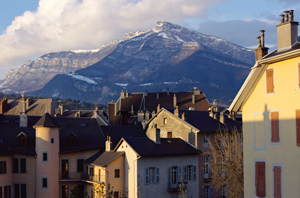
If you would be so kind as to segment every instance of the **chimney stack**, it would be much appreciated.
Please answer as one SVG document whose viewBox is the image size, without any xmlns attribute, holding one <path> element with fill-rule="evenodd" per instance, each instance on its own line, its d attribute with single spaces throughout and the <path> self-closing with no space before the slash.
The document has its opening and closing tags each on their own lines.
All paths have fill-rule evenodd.
<svg viewBox="0 0 300 198">
<path fill-rule="evenodd" d="M 167 95 L 169 95 L 169 89 L 167 89 Z"/>
<path fill-rule="evenodd" d="M 157 108 L 157 112 L 159 112 L 160 108 L 160 104 L 158 104 Z"/>
<path fill-rule="evenodd" d="M 126 90 L 125 96 L 127 99 L 128 95 L 128 91 Z"/>
<path fill-rule="evenodd" d="M 113 143 L 111 141 L 111 137 L 109 136 L 107 136 L 107 140 L 105 144 L 105 151 L 111 151 L 113 148 Z"/>
<path fill-rule="evenodd" d="M 264 34 L 265 30 L 260 30 L 261 35 L 257 37 L 258 41 L 258 48 L 255 49 L 255 61 L 259 60 L 260 59 L 266 55 L 268 54 L 268 49 L 270 48 L 265 47 L 265 41 Z"/>
<path fill-rule="evenodd" d="M 3 114 L 5 109 L 7 105 L 7 98 L 6 97 L 2 99 L 1 102 L 0 114 Z"/>
<path fill-rule="evenodd" d="M 290 49 L 297 43 L 298 43 L 298 27 L 299 23 L 295 21 L 294 20 L 294 11 L 292 10 L 288 10 L 290 11 L 284 11 L 285 14 L 282 14 L 280 15 L 281 19 L 281 23 L 280 24 L 275 27 L 277 27 L 277 31 L 278 51 L 284 51 Z"/>
<path fill-rule="evenodd" d="M 157 92 L 157 99 L 159 99 L 159 92 Z"/>
<path fill-rule="evenodd" d="M 198 87 L 194 87 L 194 95 L 200 95 L 200 89 Z"/>
<path fill-rule="evenodd" d="M 176 108 L 174 111 L 174 115 L 178 117 L 179 117 L 179 110 L 177 105 Z"/>
<path fill-rule="evenodd" d="M 220 112 L 220 121 L 222 124 L 226 124 L 225 123 L 224 113 L 222 112 Z"/>
<path fill-rule="evenodd" d="M 146 89 L 145 94 L 145 96 L 148 96 L 148 91 Z"/>
<path fill-rule="evenodd" d="M 120 94 L 121 99 L 124 99 L 125 98 L 125 94 L 123 90 L 122 90 Z"/>
<path fill-rule="evenodd" d="M 195 96 L 196 95 L 192 94 L 192 104 L 195 104 Z"/>
<path fill-rule="evenodd" d="M 185 113 L 184 111 L 182 114 L 182 120 L 184 120 L 185 122 L 186 118 Z"/>
<path fill-rule="evenodd" d="M 152 126 L 152 128 L 150 130 L 149 138 L 155 142 L 155 143 L 160 144 L 160 129 L 158 128 L 155 127 L 157 126 Z"/>
<path fill-rule="evenodd" d="M 21 99 L 20 104 L 20 114 L 25 114 L 26 112 L 26 103 L 25 105 L 26 102 L 25 97 L 24 99 L 24 95 Z"/>
<path fill-rule="evenodd" d="M 177 105 L 177 99 L 175 94 L 174 93 L 173 100 L 173 107 L 175 108 Z"/>
</svg>

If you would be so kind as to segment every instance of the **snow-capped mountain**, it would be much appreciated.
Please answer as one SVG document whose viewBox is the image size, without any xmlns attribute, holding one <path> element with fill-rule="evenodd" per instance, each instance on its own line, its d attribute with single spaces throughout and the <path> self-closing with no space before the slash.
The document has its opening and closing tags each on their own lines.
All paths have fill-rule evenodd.
<svg viewBox="0 0 300 198">
<path fill-rule="evenodd" d="M 156 26 L 150 30 L 131 33 L 127 33 L 122 40 L 113 42 L 93 52 L 64 52 L 47 54 L 32 62 L 24 65 L 9 73 L 5 81 L 0 84 L 2 90 L 22 91 L 38 90 L 28 93 L 30 94 L 64 98 L 71 98 L 105 103 L 119 97 L 119 93 L 122 89 L 126 89 L 130 92 L 163 90 L 168 88 L 172 91 L 187 91 L 192 87 L 198 87 L 205 92 L 209 99 L 218 98 L 223 98 L 223 103 L 228 104 L 228 100 L 233 98 L 244 80 L 254 62 L 254 52 L 250 49 L 239 46 L 217 37 L 205 35 L 200 33 L 168 22 L 158 21 Z M 18 84 L 22 84 L 27 81 L 36 81 L 31 85 L 25 86 L 17 90 Z M 52 76 L 47 79 L 43 78 L 48 74 Z M 41 86 L 36 84 L 46 85 L 38 91 Z"/>
</svg>

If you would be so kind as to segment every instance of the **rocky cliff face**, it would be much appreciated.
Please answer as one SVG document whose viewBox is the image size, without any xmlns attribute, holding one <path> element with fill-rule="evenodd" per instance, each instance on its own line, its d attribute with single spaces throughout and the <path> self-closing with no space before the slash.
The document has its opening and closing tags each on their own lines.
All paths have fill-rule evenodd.
<svg viewBox="0 0 300 198">
<path fill-rule="evenodd" d="M 96 63 L 88 67 L 77 70 L 71 74 L 57 75 L 42 89 L 29 94 L 66 98 L 75 98 L 81 100 L 100 102 L 105 103 L 113 99 L 118 99 L 121 89 L 126 89 L 130 92 L 145 91 L 154 91 L 163 90 L 168 88 L 172 91 L 187 91 L 191 88 L 196 86 L 206 93 L 208 99 L 223 98 L 223 104 L 230 104 L 229 100 L 233 98 L 244 80 L 254 62 L 254 53 L 252 50 L 239 46 L 217 37 L 205 35 L 183 27 L 166 22 L 158 21 L 156 26 L 150 30 L 126 34 L 124 38 L 118 42 L 106 56 Z"/>
<path fill-rule="evenodd" d="M 15 93 L 23 92 L 32 91 L 40 89 L 58 74 L 66 74 L 91 65 L 101 60 L 109 54 L 115 49 L 119 42 L 115 41 L 95 50 L 78 50 L 61 52 L 53 53 L 46 54 L 34 61 L 28 61 L 19 67 L 7 73 L 5 80 L 0 83 L 0 91 L 5 92 L 17 92 Z"/>
</svg>

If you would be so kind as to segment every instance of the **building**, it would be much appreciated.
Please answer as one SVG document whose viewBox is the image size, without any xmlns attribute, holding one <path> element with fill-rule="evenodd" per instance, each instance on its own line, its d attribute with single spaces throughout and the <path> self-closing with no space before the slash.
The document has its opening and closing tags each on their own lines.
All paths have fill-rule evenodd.
<svg viewBox="0 0 300 198">
<path fill-rule="evenodd" d="M 113 101 L 108 104 L 109 123 L 112 125 L 128 125 L 141 124 L 144 120 L 148 121 L 157 110 L 157 106 L 160 105 L 160 107 L 169 108 L 176 108 L 177 105 L 181 109 L 185 109 L 202 110 L 207 111 L 210 105 L 204 93 L 199 90 L 198 88 L 194 88 L 194 90 L 187 92 L 170 92 L 168 89 L 167 92 L 148 93 L 147 91 L 144 93 L 130 93 L 122 91 L 118 100 L 114 103 Z"/>
<path fill-rule="evenodd" d="M 197 168 L 199 189 L 201 189 L 201 198 L 215 198 L 219 197 L 218 191 L 213 190 L 213 187 L 211 183 L 211 174 L 209 166 L 210 156 L 204 152 L 209 150 L 208 139 L 213 137 L 216 132 L 223 129 L 227 129 L 230 131 L 236 129 L 240 130 L 242 126 L 242 123 L 234 119 L 234 116 L 230 116 L 220 112 L 213 111 L 214 108 L 211 108 L 211 111 L 200 111 L 180 109 L 169 109 L 161 108 L 149 121 L 145 126 L 145 131 L 147 136 L 151 138 L 151 134 L 152 130 L 159 130 L 160 138 L 180 138 L 199 149 L 199 150 L 203 151 L 203 155 L 198 156 Z"/>
<path fill-rule="evenodd" d="M 108 169 L 115 166 L 114 162 L 122 166 L 122 155 L 116 160 L 107 164 L 99 164 L 95 156 L 105 151 L 105 146 L 106 138 L 96 119 L 86 118 L 52 117 L 48 112 L 42 116 L 29 116 L 25 114 L 15 115 L 0 115 L 0 191 L 1 198 L 20 197 L 55 197 L 70 198 L 71 190 L 77 187 L 79 195 L 85 193 L 91 196 L 94 192 L 95 186 L 99 186 L 102 182 L 113 181 L 112 179 L 108 180 L 99 180 L 100 177 L 106 178 L 105 171 L 100 172 L 105 166 Z M 127 132 L 124 136 L 132 135 L 131 136 L 145 137 L 142 126 L 122 126 L 125 132 L 131 130 L 135 133 Z M 118 135 L 114 135 L 114 139 L 122 137 L 122 131 L 118 131 Z M 107 129 L 108 133 L 117 133 L 113 130 Z M 113 182 L 112 186 L 116 185 L 115 190 L 119 182 Z M 123 187 L 118 191 L 123 191 Z"/>
<path fill-rule="evenodd" d="M 300 171 L 298 167 L 299 162 L 300 142 L 300 106 L 299 102 L 300 98 L 300 44 L 298 40 L 298 22 L 294 21 L 294 14 L 292 9 L 281 14 L 281 23 L 277 25 L 278 47 L 275 51 L 268 53 L 268 49 L 264 45 L 264 30 L 261 30 L 261 35 L 258 39 L 258 47 L 256 50 L 256 62 L 244 83 L 236 96 L 229 109 L 231 111 L 242 111 L 243 115 L 244 161 L 244 175 L 245 197 L 299 197 Z"/>
</svg>

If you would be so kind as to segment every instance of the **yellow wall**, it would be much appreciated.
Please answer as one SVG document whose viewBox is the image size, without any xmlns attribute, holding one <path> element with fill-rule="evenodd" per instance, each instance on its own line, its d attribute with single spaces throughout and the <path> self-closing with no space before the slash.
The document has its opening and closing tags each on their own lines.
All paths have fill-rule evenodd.
<svg viewBox="0 0 300 198">
<path fill-rule="evenodd" d="M 106 182 L 107 184 L 109 183 L 111 187 L 111 190 L 115 191 L 119 191 L 121 196 L 122 191 L 123 193 L 125 189 L 124 179 L 124 156 L 121 156 L 119 157 L 107 165 L 106 170 L 108 174 L 108 181 Z M 114 178 L 114 170 L 116 169 L 120 169 L 120 178 Z"/>
<path fill-rule="evenodd" d="M 272 64 L 267 67 L 274 69 L 274 78 L 275 94 L 266 94 L 266 79 L 265 72 L 262 76 L 250 97 L 246 102 L 242 109 L 243 115 L 244 152 L 245 184 L 245 197 L 255 197 L 255 160 L 266 160 L 266 170 L 267 185 L 266 187 L 267 197 L 273 197 L 273 180 L 272 182 L 273 173 L 272 164 L 282 164 L 282 197 L 298 197 L 300 193 L 300 172 L 299 165 L 300 161 L 299 154 L 300 148 L 296 146 L 296 133 L 295 110 L 300 108 L 300 92 L 298 88 L 298 65 L 300 57 Z M 279 111 L 280 142 L 279 145 L 272 145 L 270 131 L 270 111 Z"/>
</svg>

